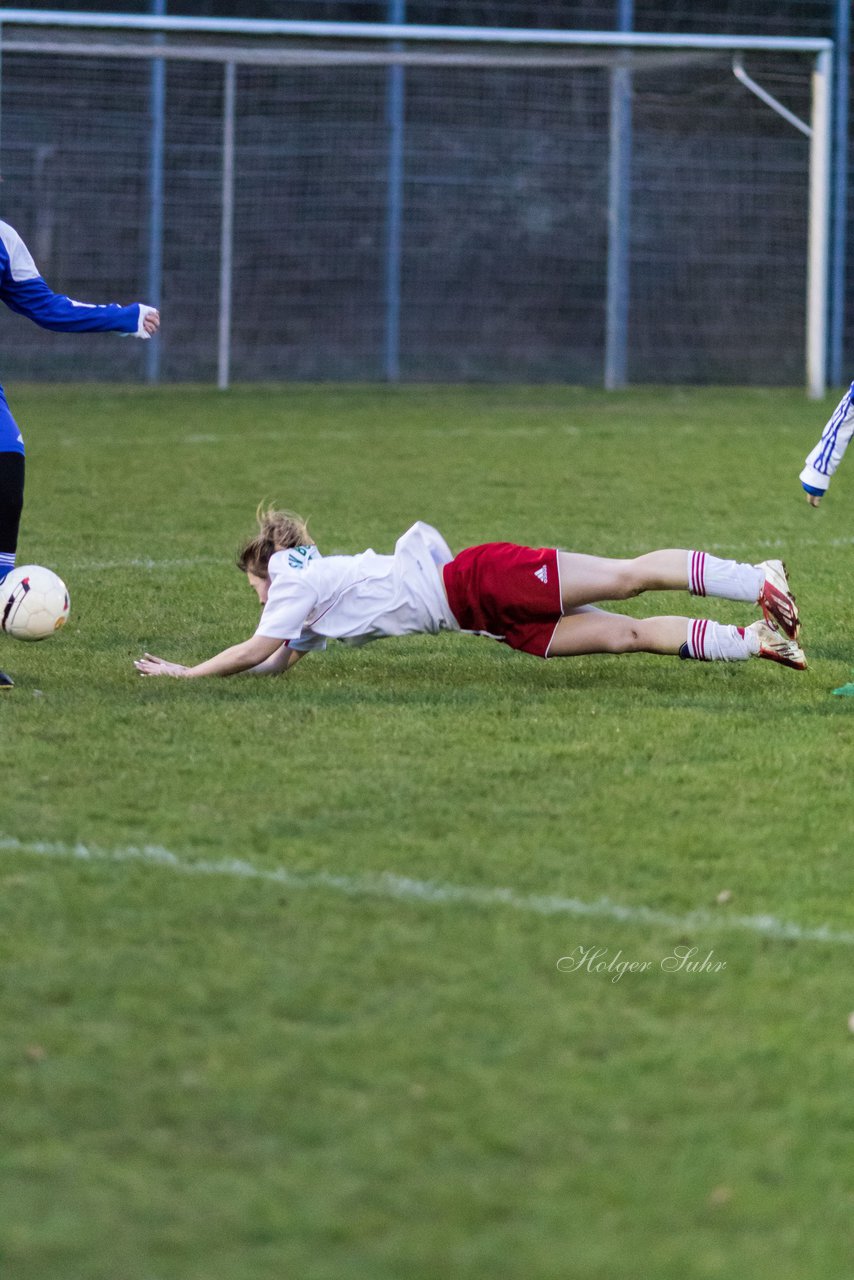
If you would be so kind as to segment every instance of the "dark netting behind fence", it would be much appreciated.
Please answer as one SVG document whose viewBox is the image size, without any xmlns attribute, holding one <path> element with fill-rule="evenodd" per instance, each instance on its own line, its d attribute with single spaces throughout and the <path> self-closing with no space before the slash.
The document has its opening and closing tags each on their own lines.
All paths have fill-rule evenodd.
<svg viewBox="0 0 854 1280">
<path fill-rule="evenodd" d="M 799 382 L 803 379 L 809 142 L 734 79 L 730 54 L 409 45 L 396 72 L 384 44 L 233 42 L 171 38 L 165 47 L 162 376 L 176 380 L 212 379 L 217 373 L 226 54 L 235 61 L 232 305 L 230 373 L 234 379 L 375 379 L 388 375 L 390 341 L 403 379 L 601 382 L 603 374 L 609 214 L 609 112 L 614 68 L 631 72 L 633 100 L 629 282 L 628 375 L 634 381 Z M 4 38 L 2 93 L 3 217 L 19 229 L 52 287 L 92 301 L 142 299 L 148 278 L 152 119 L 150 37 L 18 29 Z M 10 316 L 2 322 L 6 376 L 141 377 L 143 344 L 40 334 Z M 748 68 L 798 115 L 809 118 L 811 59 L 801 54 L 756 54 Z M 389 115 L 394 74 L 401 103 L 396 143 Z M 400 180 L 395 188 L 394 147 L 399 146 Z"/>
</svg>

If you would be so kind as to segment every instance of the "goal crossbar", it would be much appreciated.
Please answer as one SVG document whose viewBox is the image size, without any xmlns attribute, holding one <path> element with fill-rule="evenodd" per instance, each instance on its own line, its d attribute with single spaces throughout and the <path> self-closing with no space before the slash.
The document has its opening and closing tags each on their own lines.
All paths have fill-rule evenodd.
<svg viewBox="0 0 854 1280">
<path fill-rule="evenodd" d="M 91 28 L 171 34 L 208 34 L 362 40 L 377 40 L 554 46 L 593 46 L 621 48 L 656 48 L 816 53 L 833 51 L 833 41 L 826 38 L 640 33 L 581 30 L 559 30 L 431 25 L 222 18 L 191 18 L 145 15 L 78 13 L 62 11 L 0 8 L 0 23 L 44 27 Z"/>
</svg>

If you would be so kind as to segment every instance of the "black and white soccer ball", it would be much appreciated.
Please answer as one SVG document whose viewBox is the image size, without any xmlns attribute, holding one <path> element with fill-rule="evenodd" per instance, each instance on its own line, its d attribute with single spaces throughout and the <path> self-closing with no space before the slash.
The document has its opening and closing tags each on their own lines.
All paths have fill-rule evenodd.
<svg viewBox="0 0 854 1280">
<path fill-rule="evenodd" d="M 39 565 L 25 565 L 13 569 L 0 583 L 0 625 L 5 633 L 16 639 L 27 641 L 37 641 L 48 637 L 64 626 L 69 614 L 70 600 L 66 584 L 52 571 Z"/>
</svg>

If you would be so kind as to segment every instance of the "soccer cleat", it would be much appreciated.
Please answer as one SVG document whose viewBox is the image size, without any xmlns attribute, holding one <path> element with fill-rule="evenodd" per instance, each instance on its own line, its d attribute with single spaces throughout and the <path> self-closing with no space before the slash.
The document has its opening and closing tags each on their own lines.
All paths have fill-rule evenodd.
<svg viewBox="0 0 854 1280">
<path fill-rule="evenodd" d="M 771 560 L 760 563 L 758 567 L 764 571 L 765 577 L 758 601 L 766 621 L 771 627 L 779 627 L 790 640 L 797 641 L 800 630 L 800 619 L 794 596 L 790 592 L 785 564 L 779 560 Z"/>
<path fill-rule="evenodd" d="M 4 672 L 0 670 L 0 691 L 14 687 L 14 683 L 10 676 Z"/>
<path fill-rule="evenodd" d="M 773 626 L 760 619 L 745 629 L 757 637 L 759 644 L 758 652 L 756 656 L 783 664 L 793 669 L 802 671 L 807 669 L 807 662 L 805 654 L 795 641 L 785 636 Z"/>
</svg>

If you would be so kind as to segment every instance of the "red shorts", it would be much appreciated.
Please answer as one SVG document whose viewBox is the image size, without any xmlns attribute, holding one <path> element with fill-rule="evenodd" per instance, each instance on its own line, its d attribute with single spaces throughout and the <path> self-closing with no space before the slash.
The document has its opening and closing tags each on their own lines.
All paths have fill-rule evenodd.
<svg viewBox="0 0 854 1280">
<path fill-rule="evenodd" d="M 516 649 L 545 658 L 556 627 L 562 615 L 560 584 L 556 549 L 534 549 L 509 543 L 490 543 L 465 549 L 443 567 L 444 582 L 451 610 L 463 630 L 486 634 Z"/>
</svg>

